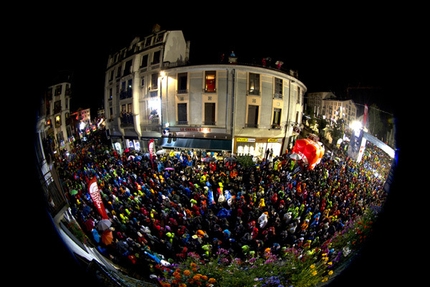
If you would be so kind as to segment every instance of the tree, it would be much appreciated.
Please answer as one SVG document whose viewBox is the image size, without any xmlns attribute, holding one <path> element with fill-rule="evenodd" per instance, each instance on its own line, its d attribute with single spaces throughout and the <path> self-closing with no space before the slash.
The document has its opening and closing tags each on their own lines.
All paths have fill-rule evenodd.
<svg viewBox="0 0 430 287">
<path fill-rule="evenodd" d="M 332 140 L 332 147 L 336 147 L 336 144 L 339 139 L 343 137 L 345 130 L 345 123 L 343 119 L 341 119 L 337 121 L 332 127 L 328 128 L 328 133 L 330 133 Z"/>
<path fill-rule="evenodd" d="M 318 134 L 321 139 L 324 138 L 324 130 L 326 127 L 328 123 L 327 120 L 322 117 L 319 117 L 315 120 L 317 120 L 318 130 Z"/>
<path fill-rule="evenodd" d="M 302 117 L 302 123 L 305 123 L 306 125 L 311 127 L 311 126 L 315 125 L 316 122 L 315 115 L 312 108 L 308 106 L 306 111 L 305 112 Z"/>
<path fill-rule="evenodd" d="M 384 136 L 384 122 L 381 118 L 381 115 L 379 107 L 375 104 L 372 104 L 369 108 L 369 110 L 367 120 L 367 126 L 370 134 L 374 135 L 375 137 L 379 137 Z"/>
<path fill-rule="evenodd" d="M 255 165 L 255 163 L 253 161 L 252 156 L 248 155 L 243 155 L 241 156 L 237 156 L 237 161 L 240 165 L 246 169 L 251 167 Z"/>
</svg>

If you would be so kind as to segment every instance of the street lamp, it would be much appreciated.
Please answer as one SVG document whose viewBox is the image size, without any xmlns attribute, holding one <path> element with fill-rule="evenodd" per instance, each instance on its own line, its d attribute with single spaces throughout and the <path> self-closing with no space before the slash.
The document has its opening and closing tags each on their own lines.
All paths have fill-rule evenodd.
<svg viewBox="0 0 430 287">
<path fill-rule="evenodd" d="M 162 95 L 163 87 L 163 83 L 165 75 L 165 73 L 164 71 L 160 71 L 160 83 L 159 87 L 160 91 L 160 120 L 161 132 L 163 132 L 164 125 L 163 104 L 163 93 Z"/>
</svg>

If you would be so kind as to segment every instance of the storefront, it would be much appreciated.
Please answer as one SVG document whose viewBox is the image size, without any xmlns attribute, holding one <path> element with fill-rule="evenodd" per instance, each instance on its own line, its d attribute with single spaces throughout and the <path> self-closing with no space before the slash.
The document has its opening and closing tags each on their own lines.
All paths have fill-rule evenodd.
<svg viewBox="0 0 430 287">
<path fill-rule="evenodd" d="M 266 157 L 266 153 L 272 156 L 276 156 L 281 154 L 282 142 L 282 138 L 261 138 L 239 137 L 235 137 L 235 154 L 240 155 L 250 155 L 255 156 L 261 159 Z"/>
<path fill-rule="evenodd" d="M 232 144 L 231 140 L 210 139 L 194 138 L 162 138 L 161 146 L 164 148 L 175 149 L 177 148 L 182 149 L 199 149 L 209 151 L 226 151 L 230 152 L 232 148 L 231 146 Z"/>
</svg>

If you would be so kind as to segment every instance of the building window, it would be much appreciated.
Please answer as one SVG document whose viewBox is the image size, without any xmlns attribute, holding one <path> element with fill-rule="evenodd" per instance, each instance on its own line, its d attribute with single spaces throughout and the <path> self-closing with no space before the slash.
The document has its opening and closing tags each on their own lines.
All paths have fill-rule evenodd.
<svg viewBox="0 0 430 287">
<path fill-rule="evenodd" d="M 283 96 L 283 92 L 282 94 L 283 88 L 283 80 L 279 78 L 275 78 L 274 94 L 274 98 L 282 98 Z"/>
<path fill-rule="evenodd" d="M 120 65 L 117 69 L 117 78 L 121 77 L 121 67 Z"/>
<path fill-rule="evenodd" d="M 120 99 L 125 99 L 126 97 L 126 83 L 124 80 L 121 84 Z"/>
<path fill-rule="evenodd" d="M 127 90 L 126 97 L 128 98 L 132 97 L 132 79 L 129 79 L 127 83 Z"/>
<path fill-rule="evenodd" d="M 160 50 L 155 52 L 154 51 L 152 64 L 156 64 L 160 63 L 161 56 L 161 52 Z"/>
<path fill-rule="evenodd" d="M 215 125 L 216 121 L 215 115 L 216 107 L 215 103 L 205 103 L 205 107 L 204 114 L 205 112 L 204 119 L 204 124 L 207 125 Z"/>
<path fill-rule="evenodd" d="M 178 125 L 184 125 L 188 124 L 187 115 L 187 103 L 180 103 L 177 105 L 178 119 Z"/>
<path fill-rule="evenodd" d="M 296 111 L 295 119 L 295 123 L 298 123 L 300 118 L 300 114 L 299 111 Z"/>
<path fill-rule="evenodd" d="M 61 95 L 62 91 L 62 85 L 58 85 L 57 87 L 56 85 L 55 92 L 55 96 L 57 96 Z"/>
<path fill-rule="evenodd" d="M 72 131 L 71 126 L 67 126 L 66 128 L 66 132 L 67 138 L 69 138 L 73 136 L 73 135 Z"/>
<path fill-rule="evenodd" d="M 57 100 L 59 101 L 55 101 L 54 104 L 54 114 L 56 113 L 60 113 L 62 109 L 61 104 L 61 100 Z"/>
<path fill-rule="evenodd" d="M 132 70 L 132 60 L 130 60 L 126 62 L 124 72 L 124 76 L 131 74 Z"/>
<path fill-rule="evenodd" d="M 62 116 L 58 115 L 56 116 L 55 117 L 55 127 L 58 128 L 61 126 L 61 117 Z"/>
<path fill-rule="evenodd" d="M 63 131 L 59 131 L 57 134 L 57 140 L 58 144 L 62 145 L 60 144 L 64 143 L 64 138 Z"/>
<path fill-rule="evenodd" d="M 156 73 L 153 73 L 151 76 L 151 89 L 154 90 L 158 88 L 158 75 L 160 74 Z"/>
<path fill-rule="evenodd" d="M 206 71 L 205 74 L 205 92 L 215 92 L 216 90 L 216 72 L 214 71 Z"/>
<path fill-rule="evenodd" d="M 153 43 L 158 43 L 162 42 L 164 37 L 164 33 L 160 33 L 156 35 L 155 42 Z"/>
<path fill-rule="evenodd" d="M 145 78 L 143 77 L 141 77 L 141 82 L 140 80 L 141 87 L 144 87 L 145 85 Z"/>
<path fill-rule="evenodd" d="M 247 123 L 247 127 L 251 127 L 255 128 L 259 127 L 258 126 L 259 106 L 255 105 L 248 105 L 248 114 Z"/>
<path fill-rule="evenodd" d="M 153 37 L 152 36 L 145 39 L 145 44 L 144 45 L 145 47 L 149 47 L 151 45 Z"/>
<path fill-rule="evenodd" d="M 144 67 L 147 67 L 148 63 L 148 55 L 144 55 L 143 57 L 142 55 L 142 60 L 141 65 L 142 69 Z"/>
<path fill-rule="evenodd" d="M 179 73 L 177 77 L 177 92 L 178 94 L 183 93 L 187 93 L 187 73 Z"/>
<path fill-rule="evenodd" d="M 132 104 L 130 103 L 126 104 L 123 104 L 121 107 L 121 117 L 120 115 L 121 122 L 121 126 L 131 126 L 133 125 L 133 121 Z"/>
<path fill-rule="evenodd" d="M 109 100 L 112 100 L 113 96 L 113 92 L 111 87 L 109 90 Z"/>
<path fill-rule="evenodd" d="M 110 76 L 109 81 L 112 81 L 114 76 L 114 70 L 112 69 L 110 73 Z"/>
<path fill-rule="evenodd" d="M 260 74 L 250 73 L 249 74 L 249 79 L 248 94 L 251 95 L 260 95 Z"/>
<path fill-rule="evenodd" d="M 53 96 L 52 89 L 53 88 L 48 88 L 46 94 L 46 99 L 44 99 L 48 101 L 52 100 L 52 94 Z"/>
<path fill-rule="evenodd" d="M 273 114 L 272 128 L 275 129 L 280 129 L 281 127 L 281 119 L 282 109 L 275 108 Z"/>
</svg>

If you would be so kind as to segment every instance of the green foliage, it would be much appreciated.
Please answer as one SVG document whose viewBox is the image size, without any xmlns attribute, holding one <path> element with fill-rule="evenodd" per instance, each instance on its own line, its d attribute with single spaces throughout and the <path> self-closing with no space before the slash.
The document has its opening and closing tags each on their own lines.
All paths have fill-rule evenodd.
<svg viewBox="0 0 430 287">
<path fill-rule="evenodd" d="M 321 117 L 320 117 L 316 119 L 318 128 L 318 134 L 320 138 L 324 138 L 324 130 L 327 126 L 328 124 L 327 120 Z"/>
<path fill-rule="evenodd" d="M 345 131 L 345 129 L 343 121 L 339 121 L 327 130 L 330 134 L 332 139 L 332 145 L 334 148 L 336 144 L 339 139 L 342 138 Z"/>
<path fill-rule="evenodd" d="M 85 243 L 89 243 L 89 241 L 87 237 L 77 222 L 73 221 L 63 221 L 67 227 L 70 232 L 81 242 Z"/>
<path fill-rule="evenodd" d="M 332 240 L 331 245 L 334 248 L 338 250 L 343 250 L 344 256 L 349 255 L 344 251 L 357 251 L 360 247 L 365 241 L 371 232 L 375 219 L 376 221 L 377 212 L 372 211 L 372 209 L 367 209 L 362 216 L 355 221 L 356 222 L 351 222 L 346 225 L 341 233 L 336 234 Z"/>
<path fill-rule="evenodd" d="M 380 110 L 376 104 L 372 104 L 369 108 L 368 119 L 367 117 L 368 123 L 367 127 L 368 125 L 369 132 L 373 135 L 377 137 L 383 136 L 384 132 L 386 129 L 384 126 L 385 121 L 382 121 L 381 114 Z"/>
<path fill-rule="evenodd" d="M 344 227 L 343 231 L 336 234 L 329 244 L 329 248 L 333 251 L 332 255 L 327 254 L 327 250 L 317 247 L 289 248 L 282 251 L 278 254 L 267 253 L 263 255 L 253 254 L 246 254 L 246 259 L 235 258 L 228 251 L 221 248 L 212 258 L 201 258 L 198 254 L 191 252 L 185 260 L 176 267 L 173 274 L 165 272 L 165 277 L 161 279 L 161 286 L 168 287 L 177 287 L 206 286 L 217 287 L 225 286 L 240 287 L 244 286 L 261 287 L 279 286 L 308 287 L 314 287 L 322 285 L 335 275 L 335 268 L 343 263 L 361 247 L 371 230 L 376 214 L 375 210 L 367 209 L 363 215 Z M 331 260 L 338 254 L 342 254 L 341 258 L 335 262 Z"/>
<path fill-rule="evenodd" d="M 239 156 L 237 157 L 237 161 L 241 166 L 245 168 L 249 168 L 255 165 L 255 163 L 253 161 L 252 156 L 248 155 L 242 155 L 244 156 Z"/>
</svg>

